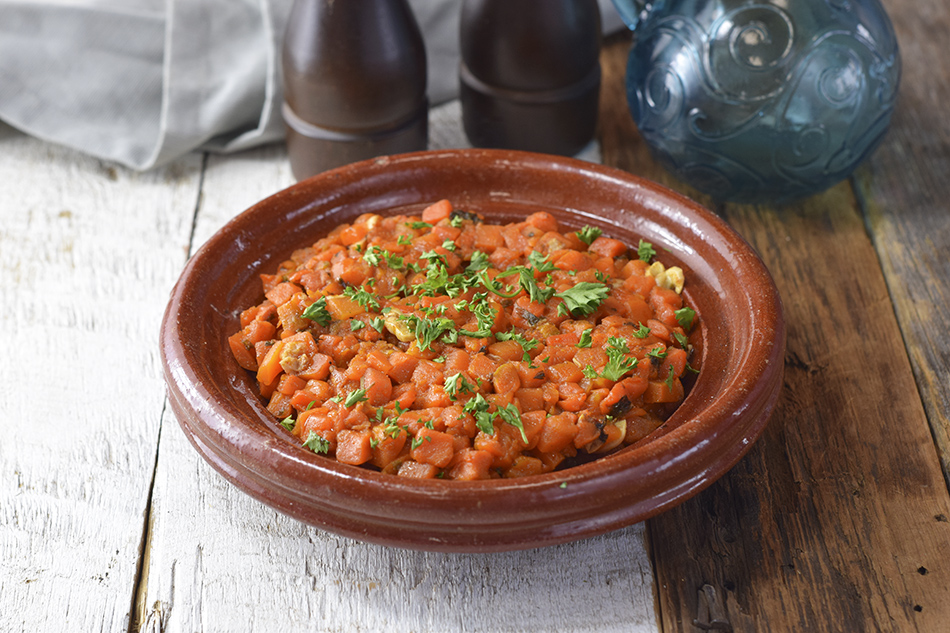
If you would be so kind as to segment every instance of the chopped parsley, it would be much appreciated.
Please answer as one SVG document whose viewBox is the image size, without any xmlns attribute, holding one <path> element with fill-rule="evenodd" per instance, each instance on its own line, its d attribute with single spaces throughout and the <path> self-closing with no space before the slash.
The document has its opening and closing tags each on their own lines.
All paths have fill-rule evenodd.
<svg viewBox="0 0 950 633">
<path fill-rule="evenodd" d="M 515 427 L 520 431 L 522 439 L 526 445 L 528 442 L 519 410 L 517 408 L 513 403 L 510 403 L 503 408 L 499 408 L 497 412 L 499 417 L 505 422 Z"/>
<path fill-rule="evenodd" d="M 461 394 L 466 393 L 473 394 L 477 391 L 476 386 L 472 384 L 460 373 L 455 373 L 445 377 L 444 389 L 452 400 L 457 400 Z"/>
<path fill-rule="evenodd" d="M 589 246 L 594 240 L 602 234 L 602 230 L 596 227 L 586 226 L 574 233 L 579 239 Z"/>
<path fill-rule="evenodd" d="M 432 228 L 432 224 L 426 222 L 418 221 L 413 222 L 406 222 L 406 226 L 415 230 L 422 229 Z"/>
<path fill-rule="evenodd" d="M 631 352 L 625 340 L 619 337 L 609 337 L 607 343 L 606 352 L 608 357 L 608 361 L 603 371 L 602 376 L 607 379 L 613 381 L 618 381 L 627 373 L 637 367 L 638 363 L 638 358 L 626 356 Z"/>
<path fill-rule="evenodd" d="M 590 348 L 592 344 L 592 329 L 585 329 L 581 334 L 579 342 L 576 345 L 576 347 L 581 348 Z"/>
<path fill-rule="evenodd" d="M 350 326 L 351 332 L 362 330 L 366 325 L 363 321 L 354 319 L 350 321 Z"/>
<path fill-rule="evenodd" d="M 639 259 L 648 263 L 657 254 L 652 244 L 641 239 L 640 239 L 638 244 L 637 253 Z"/>
<path fill-rule="evenodd" d="M 636 338 L 643 339 L 647 338 L 651 333 L 650 328 L 644 324 L 641 323 L 639 327 L 633 334 Z"/>
<path fill-rule="evenodd" d="M 287 430 L 292 432 L 296 423 L 292 416 L 288 416 L 280 421 L 280 425 L 284 427 Z"/>
<path fill-rule="evenodd" d="M 608 287 L 604 283 L 586 282 L 581 282 L 563 292 L 559 292 L 554 295 L 564 300 L 564 306 L 570 315 L 588 315 L 594 313 L 609 293 Z M 561 309 L 559 306 L 559 314 Z"/>
<path fill-rule="evenodd" d="M 311 430 L 307 438 L 303 444 L 303 446 L 311 450 L 316 453 L 320 453 L 325 454 L 329 452 L 330 446 L 330 442 L 315 432 Z"/>
<path fill-rule="evenodd" d="M 696 313 L 693 309 L 687 306 L 675 311 L 674 315 L 677 321 L 685 330 L 689 330 L 692 326 Z"/>
<path fill-rule="evenodd" d="M 354 301 L 367 311 L 379 311 L 379 302 L 377 296 L 360 287 L 349 286 L 344 289 L 343 295 Z"/>
<path fill-rule="evenodd" d="M 326 297 L 321 297 L 307 307 L 301 315 L 304 318 L 314 321 L 323 326 L 328 326 L 331 320 L 331 316 L 326 307 Z"/>
<path fill-rule="evenodd" d="M 343 404 L 348 408 L 352 407 L 359 403 L 367 400 L 366 389 L 360 388 L 349 393 L 346 397 Z"/>
</svg>

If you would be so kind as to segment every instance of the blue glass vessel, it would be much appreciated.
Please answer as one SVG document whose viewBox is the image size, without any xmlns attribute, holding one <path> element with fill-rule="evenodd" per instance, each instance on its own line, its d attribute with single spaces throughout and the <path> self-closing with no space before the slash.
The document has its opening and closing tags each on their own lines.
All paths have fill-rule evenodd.
<svg viewBox="0 0 950 633">
<path fill-rule="evenodd" d="M 895 103 L 900 75 L 900 56 L 892 25 L 879 0 L 657 0 L 612 0 L 635 35 L 627 67 L 626 86 L 629 108 L 642 136 L 659 160 L 682 180 L 719 199 L 741 202 L 784 202 L 824 190 L 843 179 L 878 146 L 888 128 Z"/>
</svg>

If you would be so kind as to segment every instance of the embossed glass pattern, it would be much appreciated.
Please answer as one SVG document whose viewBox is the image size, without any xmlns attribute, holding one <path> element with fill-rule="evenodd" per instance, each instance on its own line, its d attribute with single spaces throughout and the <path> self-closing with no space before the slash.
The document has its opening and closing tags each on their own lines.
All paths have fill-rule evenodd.
<svg viewBox="0 0 950 633">
<path fill-rule="evenodd" d="M 626 87 L 629 107 L 641 134 L 661 162 L 684 181 L 717 198 L 743 202 L 782 202 L 821 191 L 848 176 L 878 145 L 888 127 L 894 107 L 900 75 L 900 55 L 891 22 L 878 0 L 663 0 L 649 4 L 640 0 L 613 0 L 635 35 L 627 69 Z"/>
</svg>

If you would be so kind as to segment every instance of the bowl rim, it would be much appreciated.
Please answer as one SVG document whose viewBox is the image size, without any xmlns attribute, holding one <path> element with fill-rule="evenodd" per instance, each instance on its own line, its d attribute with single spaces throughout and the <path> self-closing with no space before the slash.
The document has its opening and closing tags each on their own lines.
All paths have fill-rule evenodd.
<svg viewBox="0 0 950 633">
<path fill-rule="evenodd" d="M 490 551 L 548 545 L 590 536 L 651 517 L 697 493 L 734 465 L 760 435 L 775 406 L 781 386 L 786 330 L 780 296 L 767 269 L 750 245 L 721 218 L 691 200 L 660 185 L 618 169 L 564 157 L 506 150 L 465 149 L 416 152 L 367 160 L 313 176 L 256 203 L 223 226 L 188 260 L 172 293 L 162 321 L 160 351 L 170 404 L 194 448 L 224 477 L 258 499 L 298 519 L 341 534 L 388 545 L 447 551 Z M 222 397 L 222 388 L 242 397 L 259 397 L 236 381 L 226 386 L 206 384 L 202 367 L 196 364 L 195 348 L 206 343 L 184 339 L 182 325 L 207 308 L 197 303 L 201 276 L 218 264 L 214 260 L 240 240 L 250 241 L 263 218 L 276 206 L 292 210 L 281 216 L 291 223 L 325 208 L 340 214 L 338 190 L 395 172 L 409 179 L 448 163 L 482 172 L 517 169 L 575 175 L 599 186 L 623 186 L 633 203 L 648 205 L 660 217 L 676 219 L 691 232 L 720 240 L 735 268 L 727 273 L 745 276 L 746 296 L 754 330 L 736 353 L 742 363 L 724 390 L 702 406 L 690 399 L 705 378 L 701 372 L 692 391 L 659 433 L 607 457 L 567 469 L 523 478 L 467 482 L 434 480 L 412 481 L 345 464 L 303 449 L 270 418 L 270 427 L 251 424 L 237 407 Z M 412 527 L 431 531 L 435 524 L 441 526 L 436 536 L 412 537 Z M 506 521 L 504 508 L 519 507 L 518 517 Z M 576 219 L 592 217 L 584 211 L 565 209 Z M 655 492 L 643 499 L 643 482 L 648 482 Z M 450 519 L 457 522 L 454 530 L 444 526 Z M 397 523 L 401 534 L 385 529 Z"/>
</svg>

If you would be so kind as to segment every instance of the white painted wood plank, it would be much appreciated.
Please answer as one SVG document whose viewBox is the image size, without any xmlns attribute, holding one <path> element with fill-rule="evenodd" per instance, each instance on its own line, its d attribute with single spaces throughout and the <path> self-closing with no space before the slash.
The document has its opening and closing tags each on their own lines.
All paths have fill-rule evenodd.
<svg viewBox="0 0 950 633">
<path fill-rule="evenodd" d="M 241 493 L 207 466 L 188 443 L 171 414 L 165 414 L 153 499 L 147 573 L 140 600 L 139 631 L 174 632 L 207 631 L 330 631 L 344 633 L 371 631 L 485 631 L 642 632 L 657 631 L 651 569 L 641 524 L 597 538 L 547 549 L 487 555 L 422 553 L 381 547 L 338 537 L 289 519 Z M 283 148 L 279 146 L 227 158 L 210 157 L 204 180 L 201 208 L 195 230 L 195 245 L 203 242 L 232 215 L 293 182 Z M 459 143 L 459 131 L 438 129 L 432 139 L 451 147 Z"/>
<path fill-rule="evenodd" d="M 31 139 L 0 124 L 0 351 L 0 526 L 0 631 L 120 631 L 127 630 L 144 530 L 144 514 L 155 463 L 164 392 L 157 346 L 159 322 L 170 290 L 184 262 L 199 185 L 200 157 L 194 155 L 163 169 L 142 175 Z"/>
</svg>

